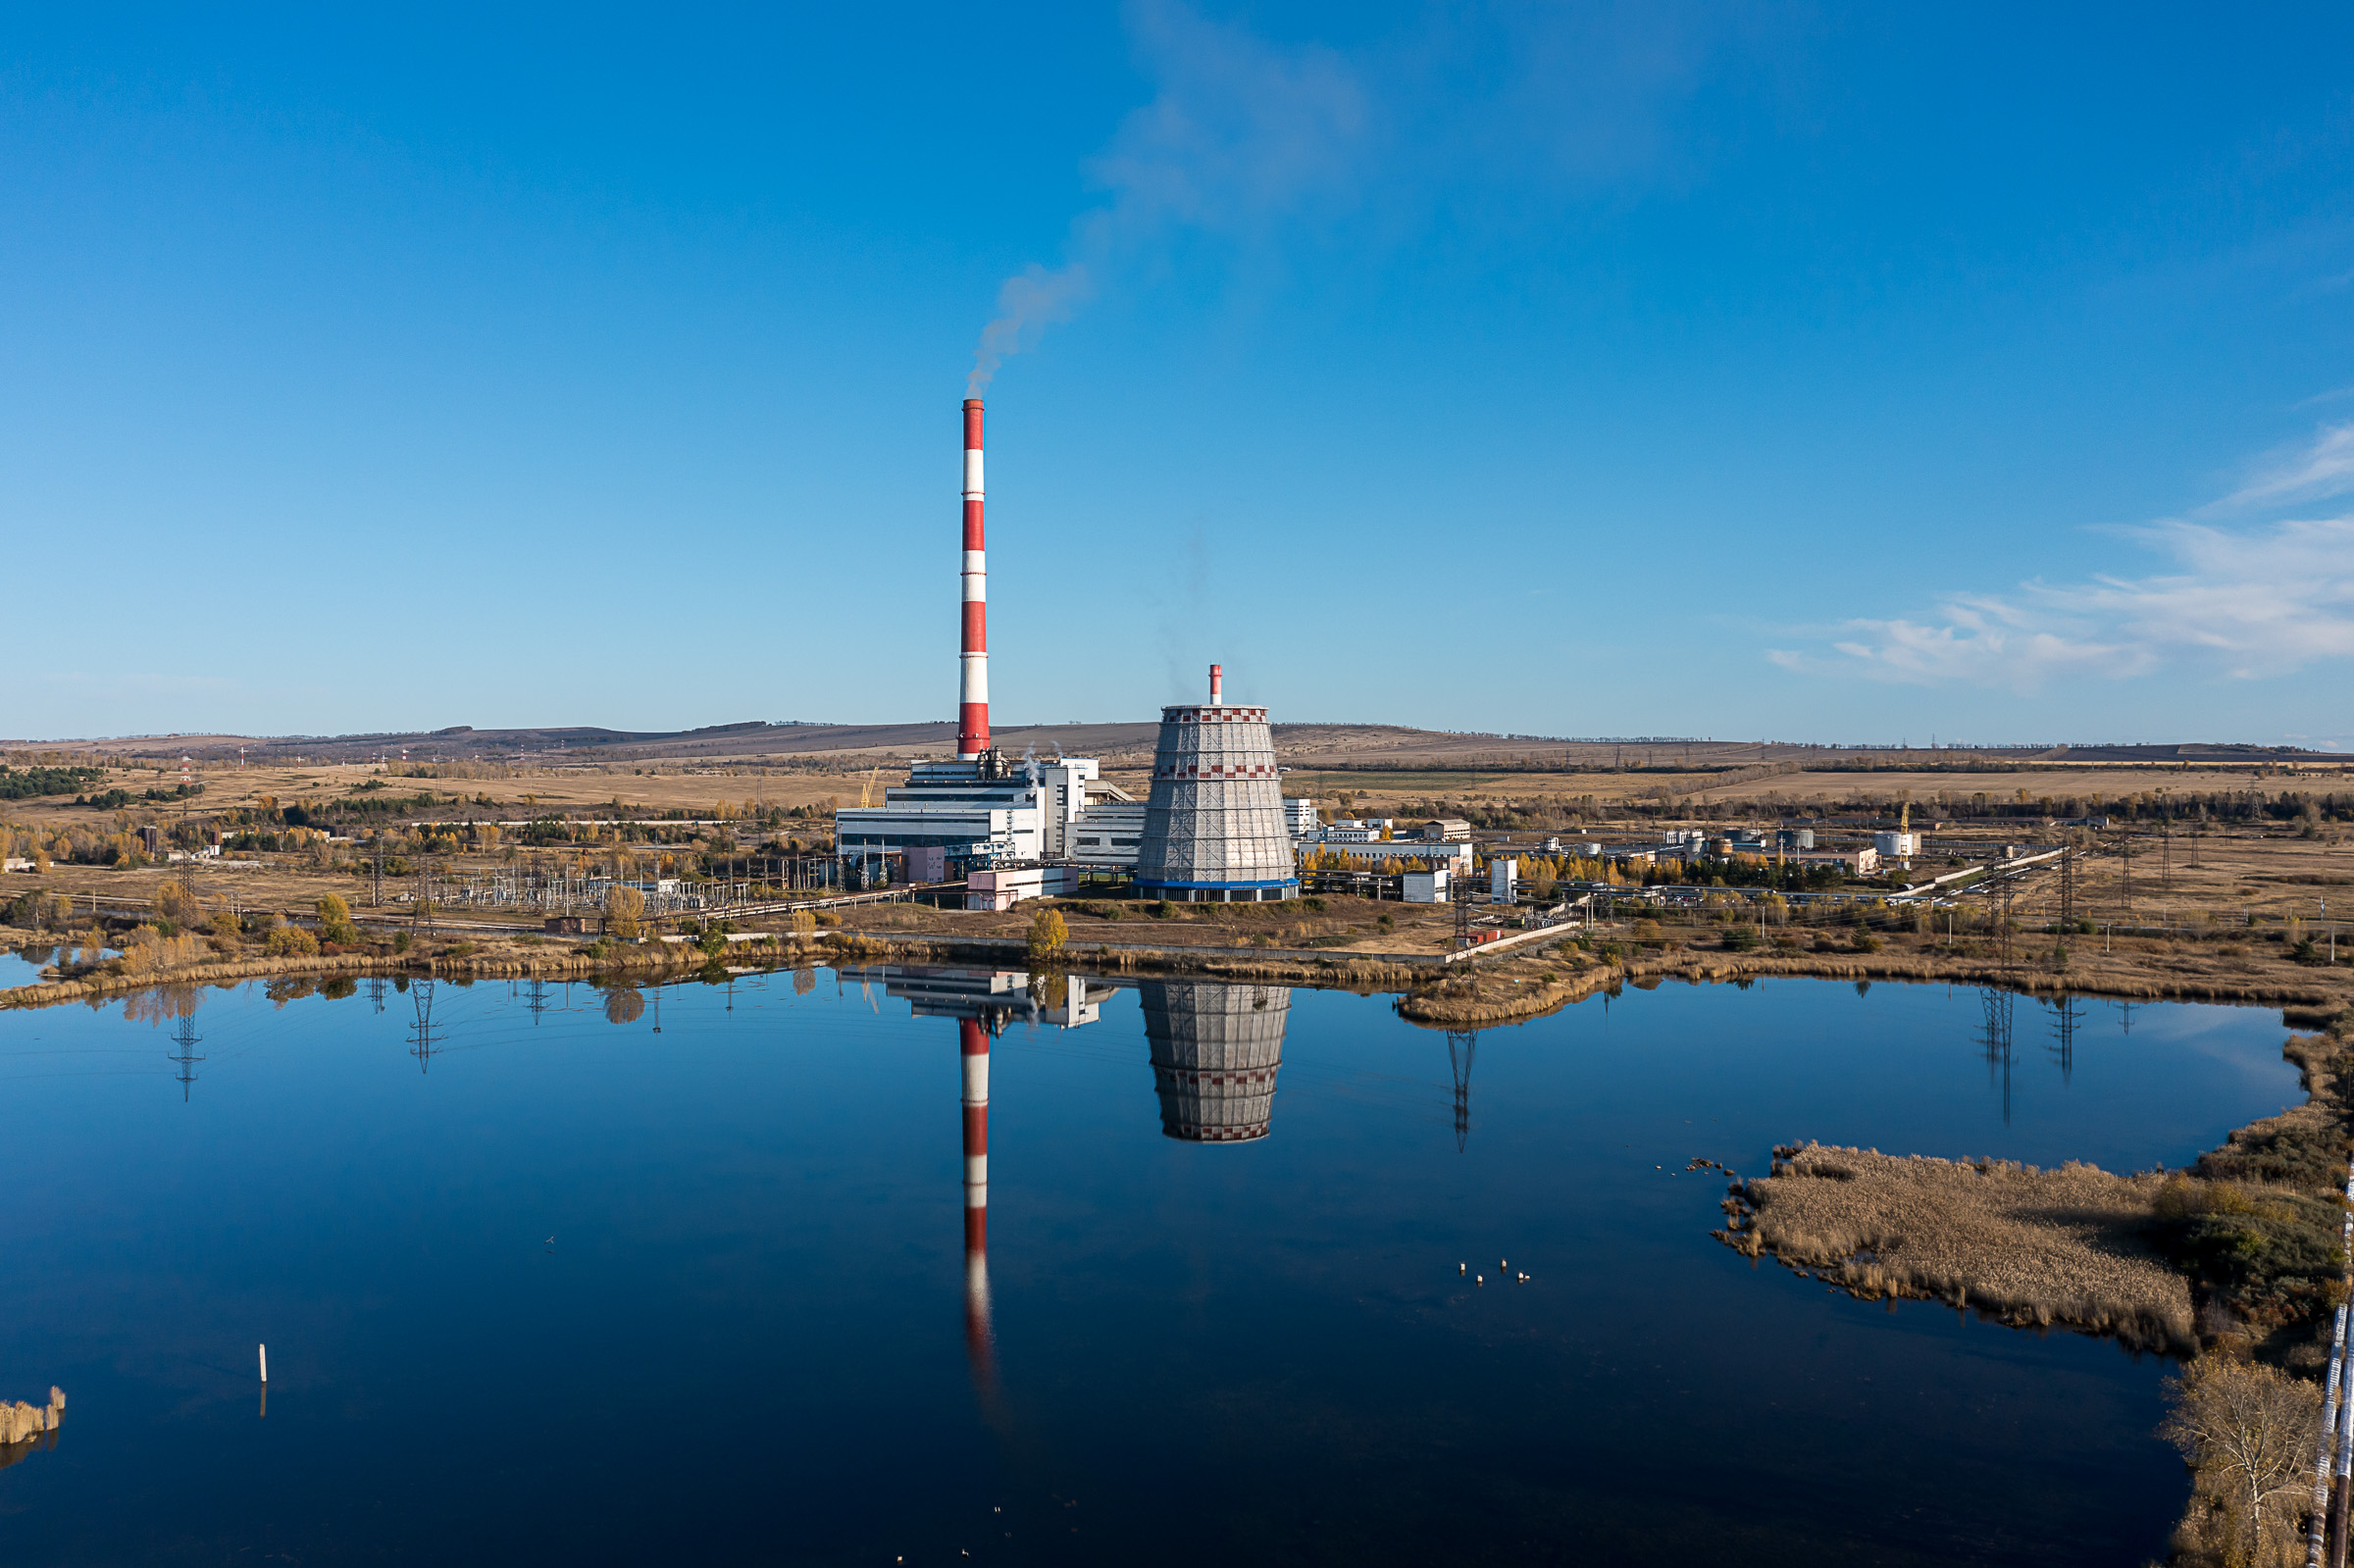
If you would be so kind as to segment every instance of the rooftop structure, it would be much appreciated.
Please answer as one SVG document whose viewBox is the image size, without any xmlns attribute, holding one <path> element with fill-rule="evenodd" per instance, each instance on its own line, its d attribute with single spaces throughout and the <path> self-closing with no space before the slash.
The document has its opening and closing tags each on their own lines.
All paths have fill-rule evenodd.
<svg viewBox="0 0 2354 1568">
<path fill-rule="evenodd" d="M 1296 897 L 1299 885 L 1265 708 L 1224 704 L 1221 666 L 1211 665 L 1209 703 L 1164 707 L 1136 872 L 1138 892 L 1183 901 L 1263 901 Z"/>
</svg>

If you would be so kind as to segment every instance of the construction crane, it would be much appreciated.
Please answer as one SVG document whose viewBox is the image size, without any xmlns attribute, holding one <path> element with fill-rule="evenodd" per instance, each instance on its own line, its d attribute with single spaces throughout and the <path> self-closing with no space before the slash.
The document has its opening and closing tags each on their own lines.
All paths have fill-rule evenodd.
<svg viewBox="0 0 2354 1568">
<path fill-rule="evenodd" d="M 880 766 L 879 762 L 871 772 L 868 779 L 862 785 L 860 803 L 862 809 L 871 805 L 871 794 L 873 786 L 879 777 Z"/>
</svg>

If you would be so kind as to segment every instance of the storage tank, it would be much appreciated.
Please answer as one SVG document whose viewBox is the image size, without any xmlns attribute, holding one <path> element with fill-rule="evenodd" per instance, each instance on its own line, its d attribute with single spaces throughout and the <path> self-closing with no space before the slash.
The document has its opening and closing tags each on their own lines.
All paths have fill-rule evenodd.
<svg viewBox="0 0 2354 1568">
<path fill-rule="evenodd" d="M 1299 885 L 1265 708 L 1224 704 L 1221 666 L 1211 665 L 1209 703 L 1164 707 L 1135 878 L 1140 895 L 1185 901 L 1260 901 L 1296 898 Z"/>
<path fill-rule="evenodd" d="M 1267 1136 L 1289 1007 L 1290 987 L 1199 981 L 1142 982 L 1140 991 L 1164 1136 L 1186 1141 L 1221 1143 L 1254 1140 Z"/>
</svg>

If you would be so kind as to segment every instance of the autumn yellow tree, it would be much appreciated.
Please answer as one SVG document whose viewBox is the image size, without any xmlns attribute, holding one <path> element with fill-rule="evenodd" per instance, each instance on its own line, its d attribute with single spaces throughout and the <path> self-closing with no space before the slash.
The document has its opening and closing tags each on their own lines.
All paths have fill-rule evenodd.
<svg viewBox="0 0 2354 1568">
<path fill-rule="evenodd" d="M 643 893 L 633 887 L 615 886 L 608 889 L 604 901 L 606 934 L 625 940 L 634 940 L 639 936 L 645 904 Z"/>
<path fill-rule="evenodd" d="M 1029 954 L 1033 963 L 1051 963 L 1059 960 L 1066 946 L 1068 936 L 1067 924 L 1060 911 L 1050 908 L 1042 908 L 1033 916 L 1028 938 Z"/>
<path fill-rule="evenodd" d="M 340 895 L 331 892 L 319 899 L 316 906 L 324 937 L 328 941 L 343 945 L 354 945 L 360 940 L 346 901 Z"/>
</svg>

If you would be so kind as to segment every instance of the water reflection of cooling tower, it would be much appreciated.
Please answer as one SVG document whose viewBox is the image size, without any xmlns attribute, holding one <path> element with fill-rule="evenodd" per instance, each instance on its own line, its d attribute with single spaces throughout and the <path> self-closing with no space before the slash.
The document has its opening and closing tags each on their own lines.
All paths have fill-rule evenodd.
<svg viewBox="0 0 2354 1568">
<path fill-rule="evenodd" d="M 1187 1141 L 1225 1142 L 1250 1140 L 1267 1137 L 1289 1007 L 1290 987 L 1181 981 L 1141 983 L 1140 992 L 1165 1136 Z"/>
</svg>

